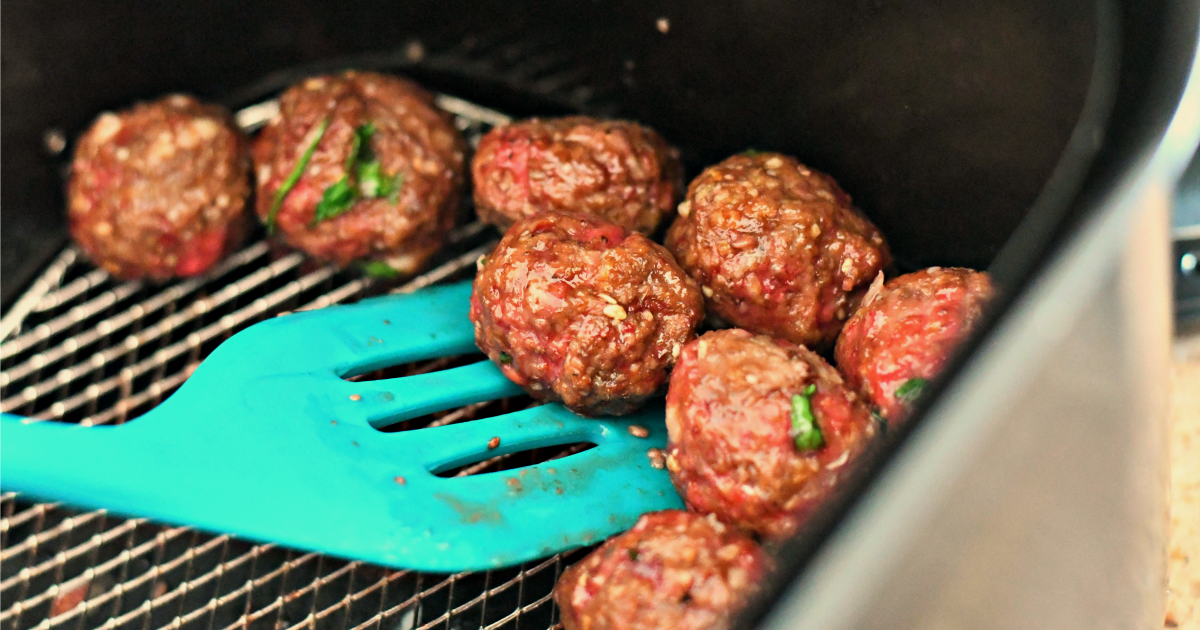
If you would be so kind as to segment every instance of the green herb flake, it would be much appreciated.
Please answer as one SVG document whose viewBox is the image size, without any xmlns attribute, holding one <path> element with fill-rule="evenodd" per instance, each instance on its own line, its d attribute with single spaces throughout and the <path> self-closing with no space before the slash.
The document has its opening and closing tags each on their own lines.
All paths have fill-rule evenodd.
<svg viewBox="0 0 1200 630">
<path fill-rule="evenodd" d="M 372 122 L 368 122 L 356 128 L 345 167 L 347 173 L 353 172 L 356 162 L 373 160 L 373 154 L 370 148 L 370 141 L 376 130 Z"/>
<path fill-rule="evenodd" d="M 358 165 L 357 173 L 359 193 L 366 198 L 373 198 L 388 194 L 384 189 L 391 186 L 391 181 L 382 174 L 380 165 L 378 161 L 370 161 Z"/>
<path fill-rule="evenodd" d="M 360 199 L 372 199 L 384 197 L 394 204 L 398 201 L 400 189 L 405 181 L 402 173 L 391 177 L 383 173 L 381 165 L 374 155 L 370 147 L 370 142 L 377 129 L 370 121 L 356 128 L 351 144 L 351 148 L 345 164 L 345 172 L 341 178 L 325 190 L 322 199 L 318 204 L 312 224 L 336 217 L 348 211 Z"/>
<path fill-rule="evenodd" d="M 748 148 L 739 155 L 747 157 L 752 157 L 760 155 L 765 152 L 752 148 Z"/>
<path fill-rule="evenodd" d="M 499 357 L 500 363 L 506 365 L 512 363 L 512 356 L 505 352 L 501 352 Z"/>
<path fill-rule="evenodd" d="M 639 553 L 636 548 L 632 548 L 627 550 L 628 556 L 631 561 L 637 561 Z"/>
<path fill-rule="evenodd" d="M 825 444 L 823 436 L 814 416 L 811 403 L 811 396 L 816 392 L 816 386 L 813 384 L 806 387 L 801 394 L 793 395 L 791 401 L 791 429 L 788 434 L 793 437 L 797 450 L 804 451 L 819 449 Z"/>
<path fill-rule="evenodd" d="M 357 199 L 355 192 L 351 187 L 347 177 L 343 177 L 327 188 L 317 206 L 312 223 L 315 224 L 321 221 L 335 217 L 348 211 L 353 205 Z"/>
<path fill-rule="evenodd" d="M 928 382 L 925 378 L 914 378 L 905 382 L 895 390 L 895 397 L 905 403 L 910 404 L 920 397 Z"/>
<path fill-rule="evenodd" d="M 325 119 L 320 123 L 314 138 L 294 167 L 292 171 L 274 195 L 273 202 L 266 219 L 266 227 L 269 234 L 273 234 L 276 226 L 276 216 L 286 197 L 296 185 L 306 169 L 320 141 L 324 135 L 329 125 L 329 119 Z"/>
<path fill-rule="evenodd" d="M 389 279 L 399 276 L 399 271 L 382 261 L 372 261 L 362 266 L 363 272 L 371 277 Z"/>
<path fill-rule="evenodd" d="M 371 199 L 375 198 L 386 197 L 390 203 L 395 204 L 404 181 L 403 173 L 390 177 L 383 173 L 378 161 L 359 163 L 357 171 L 359 193 L 365 198 Z"/>
</svg>

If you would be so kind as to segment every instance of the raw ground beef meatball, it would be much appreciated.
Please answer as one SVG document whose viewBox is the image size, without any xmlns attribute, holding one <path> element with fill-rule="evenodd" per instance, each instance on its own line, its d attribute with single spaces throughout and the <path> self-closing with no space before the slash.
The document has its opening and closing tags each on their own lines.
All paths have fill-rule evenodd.
<svg viewBox="0 0 1200 630">
<path fill-rule="evenodd" d="M 769 538 L 787 537 L 829 495 L 841 477 L 878 432 L 869 410 L 843 382 L 841 376 L 819 356 L 804 347 L 735 329 L 710 332 L 685 346 L 672 373 L 667 399 L 668 454 L 666 464 L 675 486 L 691 510 L 704 514 L 714 514 L 723 522 Z"/>
<path fill-rule="evenodd" d="M 862 305 L 846 324 L 838 340 L 835 352 L 836 361 L 848 384 L 879 409 L 890 422 L 901 422 L 907 414 L 909 404 L 918 395 L 925 382 L 938 374 L 947 359 L 979 319 L 994 292 L 989 276 L 985 273 L 967 269 L 933 267 L 892 279 L 880 288 L 872 287 Z"/>
<path fill-rule="evenodd" d="M 551 119 L 532 119 L 492 129 L 481 141 L 471 164 L 475 204 L 481 220 L 505 228 L 515 221 L 548 210 L 580 211 L 601 216 L 631 231 L 652 234 L 673 209 L 683 189 L 683 171 L 676 152 L 655 131 L 632 122 L 578 117 Z"/>
<path fill-rule="evenodd" d="M 716 520 L 677 509 L 644 514 L 632 529 L 609 540 L 563 573 L 554 590 L 554 598 L 560 609 L 564 630 L 720 630 L 730 627 L 734 615 L 746 604 L 771 566 L 769 557 L 750 539 L 727 528 Z"/>
<path fill-rule="evenodd" d="M 481 261 L 472 294 L 470 316 L 475 327 L 476 343 L 507 376 L 539 400 L 558 401 L 583 415 L 622 414 L 633 411 L 665 384 L 668 372 L 682 346 L 694 337 L 694 330 L 703 318 L 703 299 L 697 286 L 685 275 L 664 248 L 638 233 L 630 233 L 608 221 L 588 214 L 549 212 L 514 224 L 491 254 Z"/>
<path fill-rule="evenodd" d="M 178 276 L 190 276 L 202 273 L 239 245 L 248 227 L 245 205 L 249 190 L 247 143 L 225 110 L 184 95 L 171 95 L 155 102 L 139 104 L 123 112 L 102 114 L 77 142 L 68 193 L 69 221 L 72 236 L 95 263 L 120 279 L 149 278 L 162 280 Z"/>
<path fill-rule="evenodd" d="M 446 114 L 435 108 L 431 94 L 409 80 L 375 73 L 350 71 L 340 75 L 309 78 L 284 92 L 280 98 L 280 113 L 262 130 L 253 147 L 258 189 L 257 212 L 270 229 L 277 228 L 290 244 L 314 256 L 344 266 L 356 261 L 376 263 L 366 267 L 384 275 L 415 272 L 442 244 L 455 219 L 462 188 L 465 145 Z M 288 186 L 295 173 L 300 177 Z"/>
<path fill-rule="evenodd" d="M 850 197 L 828 176 L 810 169 L 790 157 L 773 153 L 734 156 L 706 170 L 690 184 L 686 200 L 679 205 L 679 217 L 668 231 L 666 244 L 683 268 L 702 286 L 709 312 L 738 327 L 821 349 L 831 347 L 844 321 L 852 313 L 862 292 L 878 272 L 891 264 L 889 251 L 879 230 L 851 205 Z"/>
</svg>

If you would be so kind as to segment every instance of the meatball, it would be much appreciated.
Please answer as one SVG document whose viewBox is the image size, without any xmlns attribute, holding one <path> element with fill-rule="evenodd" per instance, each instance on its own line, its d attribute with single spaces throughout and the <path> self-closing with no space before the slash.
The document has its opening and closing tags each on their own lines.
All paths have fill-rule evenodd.
<svg viewBox="0 0 1200 630">
<path fill-rule="evenodd" d="M 729 628 L 734 616 L 755 593 L 761 580 L 772 566 L 769 557 L 750 539 L 727 528 L 718 521 L 677 509 L 644 514 L 632 529 L 609 540 L 562 574 L 554 590 L 554 598 L 560 609 L 564 630 L 717 630 Z"/>
<path fill-rule="evenodd" d="M 985 273 L 967 269 L 933 267 L 895 278 L 869 292 L 858 311 L 850 318 L 839 337 L 835 351 L 836 363 L 849 384 L 880 411 L 891 422 L 901 422 L 926 381 L 935 377 L 949 357 L 979 319 L 994 291 L 989 276 Z"/>
<path fill-rule="evenodd" d="M 580 211 L 598 215 L 631 231 L 652 234 L 672 210 L 683 189 L 683 171 L 676 152 L 653 130 L 628 121 L 572 117 L 546 120 L 533 119 L 492 129 L 481 141 L 472 162 L 475 205 L 481 219 L 504 228 L 521 219 L 548 210 Z"/>
<path fill-rule="evenodd" d="M 225 110 L 184 95 L 171 95 L 155 102 L 138 104 L 125 112 L 101 114 L 77 142 L 68 191 L 69 224 L 72 236 L 95 263 L 120 279 L 149 278 L 158 280 L 201 274 L 239 245 L 249 226 L 244 207 L 250 190 L 246 141 Z"/>
<path fill-rule="evenodd" d="M 667 468 L 678 491 L 691 510 L 714 515 L 727 524 L 770 538 L 789 536 L 835 487 L 839 478 L 877 434 L 876 422 L 869 411 L 831 366 L 809 349 L 737 329 L 709 332 L 684 347 L 671 377 L 666 414 L 668 434 Z"/>
<path fill-rule="evenodd" d="M 431 95 L 411 81 L 383 74 L 350 71 L 337 76 L 312 77 L 286 90 L 280 98 L 280 113 L 268 123 L 254 143 L 253 154 L 258 180 L 257 213 L 271 231 L 279 230 L 288 243 L 316 257 L 343 266 L 358 261 L 389 275 L 415 272 L 440 247 L 454 222 L 463 184 L 464 143 L 452 125 L 449 116 L 435 107 Z"/>
<path fill-rule="evenodd" d="M 711 313 L 736 326 L 818 349 L 829 348 L 870 281 L 890 263 L 890 253 L 878 229 L 851 205 L 850 200 L 831 177 L 810 169 L 785 155 L 767 153 L 735 156 L 707 169 L 691 183 L 687 197 L 679 206 L 679 217 L 669 230 L 666 243 L 682 267 L 701 285 Z"/>
<path fill-rule="evenodd" d="M 549 212 L 515 223 L 490 255 L 483 259 L 474 282 L 470 313 L 478 346 L 503 370 L 504 374 L 539 400 L 558 401 L 583 415 L 622 414 L 633 411 L 663 386 L 681 346 L 691 340 L 703 314 L 703 299 L 697 286 L 685 275 L 664 248 L 638 233 L 631 233 L 603 219 L 588 214 Z"/>
</svg>

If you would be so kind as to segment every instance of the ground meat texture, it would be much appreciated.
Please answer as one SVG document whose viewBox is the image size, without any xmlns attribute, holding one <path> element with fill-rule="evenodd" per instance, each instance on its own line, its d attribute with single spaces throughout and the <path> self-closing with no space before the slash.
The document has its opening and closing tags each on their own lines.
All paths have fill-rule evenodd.
<svg viewBox="0 0 1200 630">
<path fill-rule="evenodd" d="M 465 145 L 447 115 L 435 107 L 431 95 L 413 82 L 393 76 L 353 71 L 339 75 L 309 78 L 281 94 L 279 115 L 270 121 L 254 143 L 253 154 L 258 180 L 257 214 L 271 227 L 273 223 L 288 243 L 316 257 L 344 266 L 354 262 L 380 262 L 400 273 L 414 273 L 440 247 L 453 224 L 462 189 Z M 318 221 L 318 207 L 331 187 L 348 184 L 355 201 L 340 214 Z M 361 167 L 369 156 L 378 162 L 378 174 L 394 188 L 394 193 L 372 189 Z M 271 218 L 277 195 L 315 141 L 315 149 L 299 177 Z M 355 135 L 366 136 L 355 153 Z M 353 154 L 359 156 L 355 166 L 347 168 Z"/>
<path fill-rule="evenodd" d="M 601 216 L 631 231 L 652 234 L 673 209 L 683 189 L 683 171 L 676 152 L 653 130 L 628 121 L 572 117 L 546 120 L 534 119 L 494 128 L 481 141 L 472 163 L 475 205 L 481 220 L 505 228 L 515 221 L 548 210 L 580 211 Z"/>
<path fill-rule="evenodd" d="M 707 169 L 691 183 L 686 200 L 679 205 L 679 217 L 668 232 L 666 244 L 681 265 L 703 288 L 709 312 L 736 326 L 820 349 L 831 347 L 841 327 L 874 276 L 890 264 L 890 253 L 879 230 L 851 205 L 850 198 L 831 177 L 809 169 L 792 158 L 778 154 L 737 155 Z"/>
<path fill-rule="evenodd" d="M 239 245 L 249 224 L 244 210 L 249 190 L 247 143 L 225 110 L 184 95 L 172 95 L 151 103 L 141 103 L 123 112 L 101 114 L 77 142 L 68 192 L 69 223 L 72 236 L 95 263 L 120 279 L 149 278 L 159 280 L 202 273 Z"/>
<path fill-rule="evenodd" d="M 704 312 L 701 293 L 662 246 L 600 218 L 588 214 L 550 212 L 515 223 L 492 253 L 481 262 L 472 293 L 470 316 L 474 324 L 477 345 L 515 382 L 537 399 L 560 402 L 583 415 L 622 414 L 633 411 L 666 383 L 667 374 L 683 344 L 691 340 Z"/>
<path fill-rule="evenodd" d="M 866 405 L 844 384 L 840 375 L 819 356 L 804 347 L 737 329 L 709 332 L 684 347 L 671 378 L 667 399 L 668 452 L 666 465 L 673 482 L 690 510 L 713 515 L 729 525 L 770 538 L 789 536 L 834 488 L 840 478 L 879 430 Z M 807 397 L 824 446 L 800 449 L 793 434 L 793 409 L 801 395 Z M 811 384 L 816 391 L 804 394 Z"/>
<path fill-rule="evenodd" d="M 721 630 L 730 627 L 734 615 L 748 602 L 771 565 L 769 558 L 752 540 L 725 527 L 718 521 L 677 509 L 643 515 L 632 529 L 610 539 L 578 563 L 567 569 L 556 584 L 554 598 L 560 608 L 564 630 Z"/>
<path fill-rule="evenodd" d="M 967 269 L 933 267 L 895 278 L 869 292 L 858 311 L 848 321 L 837 342 L 835 357 L 839 368 L 849 384 L 880 411 L 891 422 L 902 422 L 924 382 L 935 377 L 949 357 L 979 319 L 994 291 L 989 276 L 985 273 Z"/>
</svg>

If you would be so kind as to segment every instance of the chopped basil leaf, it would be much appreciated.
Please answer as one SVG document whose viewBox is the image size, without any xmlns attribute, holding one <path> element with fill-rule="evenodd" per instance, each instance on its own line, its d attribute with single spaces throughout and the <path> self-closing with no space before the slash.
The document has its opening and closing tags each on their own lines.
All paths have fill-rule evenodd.
<svg viewBox="0 0 1200 630">
<path fill-rule="evenodd" d="M 813 384 L 806 387 L 802 394 L 793 395 L 791 401 L 791 429 L 789 433 L 794 439 L 797 450 L 803 451 L 819 449 L 825 444 L 823 436 L 814 416 L 810 398 L 816 392 L 816 386 Z"/>
<path fill-rule="evenodd" d="M 381 261 L 373 261 L 362 265 L 364 273 L 372 277 L 389 279 L 397 277 L 399 273 L 398 271 L 386 263 Z"/>
<path fill-rule="evenodd" d="M 284 200 L 294 187 L 305 171 L 318 145 L 329 125 L 329 119 L 323 119 L 314 138 L 294 167 L 292 171 L 275 193 L 272 205 L 266 219 L 266 227 L 269 234 L 274 233 L 277 214 Z"/>
<path fill-rule="evenodd" d="M 637 561 L 639 553 L 636 548 L 632 548 L 627 550 L 630 561 Z"/>
<path fill-rule="evenodd" d="M 763 152 L 753 148 L 749 148 L 744 151 L 740 155 L 748 157 L 753 157 L 762 154 Z"/>
<path fill-rule="evenodd" d="M 359 192 L 363 197 L 370 198 L 380 196 L 380 188 L 391 183 L 383 178 L 378 161 L 359 163 L 357 170 Z"/>
<path fill-rule="evenodd" d="M 354 191 L 350 186 L 348 179 L 344 176 L 326 189 L 321 200 L 318 204 L 314 215 L 313 224 L 339 215 L 349 210 L 357 200 Z"/>
<path fill-rule="evenodd" d="M 918 398 L 919 398 L 924 388 L 928 382 L 926 379 L 918 378 L 914 378 L 905 382 L 895 390 L 895 396 L 903 402 L 910 404 Z"/>
<path fill-rule="evenodd" d="M 347 173 L 352 172 L 356 162 L 363 161 L 370 161 L 374 159 L 373 153 L 370 147 L 370 141 L 376 130 L 372 122 L 368 122 L 356 128 L 354 137 L 352 140 L 351 151 L 347 158 L 346 169 Z"/>
<path fill-rule="evenodd" d="M 351 148 L 345 164 L 345 174 L 326 190 L 314 216 L 313 225 L 321 221 L 335 217 L 347 211 L 361 198 L 372 199 L 386 196 L 390 202 L 395 203 L 398 199 L 399 190 L 403 183 L 403 175 L 387 176 L 370 148 L 370 141 L 376 130 L 372 122 L 368 122 L 356 128 L 352 141 Z"/>
<path fill-rule="evenodd" d="M 386 197 L 394 204 L 403 181 L 403 174 L 390 177 L 384 174 L 378 161 L 370 161 L 358 164 L 359 191 L 364 198 L 371 198 Z"/>
<path fill-rule="evenodd" d="M 501 364 L 509 364 L 513 361 L 512 356 L 505 352 L 501 352 L 499 359 Z"/>
<path fill-rule="evenodd" d="M 359 165 L 360 191 L 365 198 L 376 198 L 385 197 L 393 206 L 397 203 L 404 181 L 404 173 L 398 173 L 394 176 L 390 177 L 383 173 L 377 160 Z"/>
</svg>

